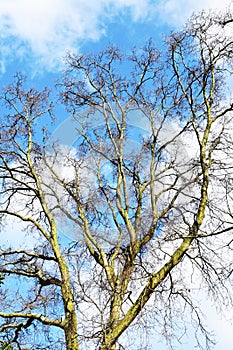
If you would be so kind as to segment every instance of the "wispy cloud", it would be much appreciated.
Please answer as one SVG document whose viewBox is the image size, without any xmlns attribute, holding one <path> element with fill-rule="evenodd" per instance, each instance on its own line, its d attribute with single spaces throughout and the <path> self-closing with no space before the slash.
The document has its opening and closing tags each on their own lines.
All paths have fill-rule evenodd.
<svg viewBox="0 0 233 350">
<path fill-rule="evenodd" d="M 147 0 L 142 1 L 134 0 L 89 0 L 85 1 L 81 0 L 42 0 L 38 1 L 24 0 L 9 0 L 0 2 L 0 70 L 4 71 L 6 63 L 12 61 L 16 58 L 29 64 L 33 62 L 38 68 L 42 67 L 50 70 L 58 67 L 62 62 L 61 58 L 65 56 L 66 52 L 76 50 L 85 42 L 89 40 L 99 40 L 103 35 L 107 35 L 109 22 L 118 18 L 123 20 L 135 22 L 140 21 L 144 21 L 153 19 L 157 24 L 159 19 L 168 24 L 176 25 L 184 22 L 190 13 L 203 7 L 223 7 L 227 1 L 223 0 L 206 0 L 203 5 L 203 0 L 169 0 L 165 1 Z"/>
<path fill-rule="evenodd" d="M 77 50 L 84 41 L 93 40 L 98 40 L 107 33 L 107 24 L 113 19 L 122 18 L 127 14 L 127 19 L 133 22 L 159 18 L 163 22 L 170 24 L 178 24 L 184 21 L 193 11 L 201 9 L 203 6 L 208 7 L 223 7 L 227 1 L 223 0 L 208 0 L 203 4 L 203 0 L 170 0 L 164 1 L 146 0 L 142 1 L 136 0 L 120 0 L 116 1 L 112 0 L 90 0 L 86 1 L 82 0 L 42 0 L 38 1 L 24 0 L 9 0 L 0 2 L 0 70 L 5 71 L 6 63 L 12 61 L 16 58 L 25 62 L 34 62 L 38 67 L 42 67 L 50 70 L 58 67 L 62 62 L 61 58 L 65 56 L 66 52 Z"/>
<path fill-rule="evenodd" d="M 193 12 L 198 12 L 202 10 L 207 10 L 211 9 L 215 10 L 224 9 L 231 5 L 229 0 L 204 0 L 206 1 L 200 0 L 169 0 L 163 1 L 161 0 L 157 7 L 157 13 L 159 14 L 160 20 L 168 24 L 178 26 L 183 25 L 187 19 L 187 18 L 191 16 Z"/>
<path fill-rule="evenodd" d="M 32 58 L 47 68 L 54 68 L 61 64 L 61 59 L 67 51 L 76 49 L 84 41 L 93 40 L 97 40 L 106 33 L 106 25 L 109 19 L 118 15 L 123 15 L 126 11 L 131 17 L 132 21 L 138 21 L 146 18 L 150 12 L 150 0 L 139 2 L 136 0 L 121 0 L 116 2 L 113 0 L 101 0 L 97 1 L 93 0 L 86 1 L 80 0 L 42 0 L 38 1 L 24 0 L 12 0 L 10 1 L 3 1 L 0 3 L 1 61 L 1 67 L 4 71 L 4 62 L 18 58 Z"/>
</svg>

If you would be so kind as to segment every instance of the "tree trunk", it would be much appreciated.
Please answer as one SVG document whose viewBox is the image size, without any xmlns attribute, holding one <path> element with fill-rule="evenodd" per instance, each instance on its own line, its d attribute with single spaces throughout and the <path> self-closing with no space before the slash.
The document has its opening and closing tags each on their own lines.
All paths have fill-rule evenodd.
<svg viewBox="0 0 233 350">
<path fill-rule="evenodd" d="M 67 314 L 66 324 L 64 328 L 66 343 L 66 350 L 80 350 L 78 342 L 77 329 L 77 320 L 75 310 L 72 314 L 70 311 L 68 316 Z"/>
</svg>

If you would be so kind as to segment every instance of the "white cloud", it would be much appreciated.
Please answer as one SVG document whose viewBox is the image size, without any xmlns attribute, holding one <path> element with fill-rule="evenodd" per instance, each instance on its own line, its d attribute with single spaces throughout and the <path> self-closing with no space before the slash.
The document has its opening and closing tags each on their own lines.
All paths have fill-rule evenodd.
<svg viewBox="0 0 233 350">
<path fill-rule="evenodd" d="M 162 21 L 168 24 L 179 24 L 184 22 L 191 13 L 204 7 L 222 8 L 227 4 L 227 0 L 208 0 L 203 3 L 202 0 L 170 0 L 157 2 L 156 0 L 147 0 L 143 1 L 133 0 L 101 0 L 97 1 L 93 0 L 42 0 L 38 1 L 24 0 L 9 0 L 0 2 L 0 39 L 1 43 L 0 58 L 0 69 L 4 71 L 6 63 L 16 58 L 25 60 L 31 64 L 35 60 L 38 68 L 41 66 L 50 69 L 56 68 L 62 63 L 61 59 L 67 51 L 77 50 L 84 41 L 93 40 L 99 40 L 102 36 L 107 34 L 107 25 L 112 18 L 116 17 L 123 18 L 125 14 L 130 14 L 132 21 L 139 21 L 151 19 L 155 19 L 159 16 Z"/>
<path fill-rule="evenodd" d="M 125 10 L 130 11 L 133 20 L 137 20 L 145 18 L 149 12 L 149 0 L 142 2 L 135 0 L 121 0 L 117 2 L 110 0 L 101 0 L 97 1 L 93 0 L 86 1 L 80 0 L 42 0 L 35 2 L 28 0 L 12 0 L 0 2 L 0 20 L 2 67 L 4 69 L 3 62 L 16 56 L 30 58 L 30 55 L 37 59 L 40 64 L 52 68 L 57 67 L 65 53 L 78 47 L 83 40 L 98 40 L 105 32 L 106 21 L 115 15 L 120 14 Z"/>
<path fill-rule="evenodd" d="M 222 10 L 226 8 L 230 5 L 230 0 L 204 0 L 206 1 L 200 0 L 168 0 L 166 1 L 161 1 L 157 7 L 157 11 L 159 14 L 161 20 L 168 24 L 178 26 L 183 25 L 187 19 L 187 18 L 191 16 L 193 12 L 198 12 L 204 9 L 208 11 L 210 9 L 217 10 L 221 9 Z"/>
<path fill-rule="evenodd" d="M 147 0 L 143 1 L 135 0 L 101 0 L 97 1 L 93 0 L 86 1 L 82 0 L 42 0 L 38 1 L 24 0 L 9 0 L 0 2 L 0 70 L 3 72 L 6 68 L 6 62 L 12 61 L 17 57 L 18 60 L 27 60 L 31 63 L 30 57 L 36 60 L 37 70 L 41 67 L 51 70 L 61 66 L 62 60 L 67 51 L 76 51 L 84 41 L 93 40 L 98 40 L 107 33 L 107 25 L 108 21 L 114 18 L 122 18 L 125 13 L 130 14 L 132 21 L 146 20 L 153 17 L 160 17 L 160 20 L 169 24 L 177 25 L 184 22 L 191 13 L 204 7 L 221 8 L 225 7 L 228 2 L 227 0 L 206 0 L 203 4 L 203 0 L 170 0 L 158 2 L 154 0 Z"/>
</svg>

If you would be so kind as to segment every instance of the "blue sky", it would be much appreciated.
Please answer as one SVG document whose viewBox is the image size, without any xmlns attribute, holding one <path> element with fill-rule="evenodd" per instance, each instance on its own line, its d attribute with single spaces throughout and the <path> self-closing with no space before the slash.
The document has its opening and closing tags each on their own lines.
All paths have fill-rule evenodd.
<svg viewBox="0 0 233 350">
<path fill-rule="evenodd" d="M 163 34 L 182 26 L 193 11 L 198 11 L 204 8 L 222 9 L 230 2 L 225 0 L 126 0 L 42 0 L 38 1 L 26 0 L 0 0 L 0 38 L 1 42 L 0 59 L 0 73 L 2 86 L 9 83 L 15 73 L 20 71 L 28 77 L 28 83 L 34 86 L 50 86 L 59 76 L 64 66 L 64 58 L 67 52 L 77 52 L 84 53 L 95 52 L 102 49 L 109 44 L 116 44 L 125 52 L 129 51 L 131 47 L 135 45 L 140 47 L 144 42 L 150 38 L 159 43 Z M 233 338 L 232 326 L 224 320 L 218 318 L 215 311 L 205 300 L 203 295 L 203 303 L 208 323 L 211 329 L 215 330 L 218 343 L 214 349 L 219 350 L 232 348 Z M 177 346 L 177 350 L 193 350 L 195 345 L 187 341 L 185 345 Z M 168 348 L 154 340 L 154 349 L 164 350 Z M 226 312 L 226 316 L 230 317 L 230 312 Z"/>
</svg>

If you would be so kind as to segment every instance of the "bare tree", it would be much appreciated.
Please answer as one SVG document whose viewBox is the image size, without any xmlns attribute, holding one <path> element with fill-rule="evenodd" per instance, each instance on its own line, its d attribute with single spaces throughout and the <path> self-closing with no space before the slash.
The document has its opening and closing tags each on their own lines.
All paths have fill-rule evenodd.
<svg viewBox="0 0 233 350">
<path fill-rule="evenodd" d="M 202 321 L 201 314 L 192 296 L 192 287 L 204 288 L 218 301 L 230 300 L 229 279 L 232 273 L 232 216 L 231 135 L 233 106 L 228 90 L 228 80 L 232 73 L 233 42 L 227 27 L 231 24 L 231 15 L 201 14 L 193 16 L 183 31 L 171 34 L 166 43 L 166 54 L 160 53 L 151 41 L 139 50 L 133 49 L 130 56 L 121 54 L 117 48 L 111 47 L 96 55 L 68 55 L 67 70 L 59 86 L 61 100 L 77 123 L 77 141 L 70 149 L 62 145 L 54 144 L 47 148 L 46 134 L 38 131 L 37 122 L 52 112 L 47 91 L 24 90 L 22 78 L 18 75 L 16 83 L 6 88 L 1 99 L 10 110 L 2 121 L 0 166 L 1 186 L 1 210 L 2 224 L 9 217 L 14 217 L 25 223 L 29 235 L 36 235 L 33 246 L 28 249 L 17 250 L 1 248 L 1 271 L 6 281 L 2 290 L 4 305 L 0 314 L 2 341 L 15 344 L 20 349 L 34 343 L 33 334 L 40 331 L 35 348 L 53 348 L 79 349 L 87 346 L 104 350 L 124 349 L 125 333 L 149 330 L 155 323 L 172 346 L 171 336 L 180 337 L 177 321 L 187 307 L 195 324 L 198 346 L 202 347 L 199 336 L 203 334 L 206 340 L 205 349 L 212 343 Z M 63 223 L 76 239 L 68 248 L 57 233 L 64 228 Z M 127 348 L 142 347 L 137 340 L 135 344 L 128 342 Z M 8 285 L 13 279 L 18 281 L 12 291 Z M 129 140 L 134 138 L 136 142 L 132 146 Z M 190 275 L 199 280 L 193 283 Z"/>
</svg>

